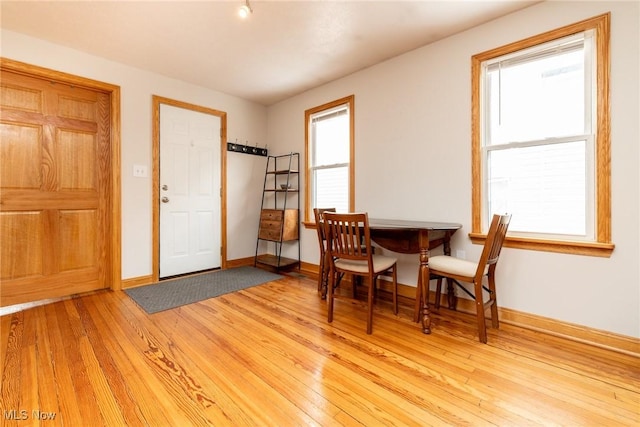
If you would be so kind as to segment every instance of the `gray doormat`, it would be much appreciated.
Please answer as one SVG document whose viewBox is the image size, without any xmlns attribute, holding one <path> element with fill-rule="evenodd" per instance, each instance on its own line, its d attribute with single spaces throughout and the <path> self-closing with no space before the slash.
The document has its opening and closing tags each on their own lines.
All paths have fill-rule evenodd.
<svg viewBox="0 0 640 427">
<path fill-rule="evenodd" d="M 136 303 L 148 313 L 151 314 L 207 299 L 279 279 L 283 276 L 253 267 L 245 266 L 226 270 L 222 270 L 175 279 L 160 282 L 159 283 L 124 290 Z"/>
</svg>

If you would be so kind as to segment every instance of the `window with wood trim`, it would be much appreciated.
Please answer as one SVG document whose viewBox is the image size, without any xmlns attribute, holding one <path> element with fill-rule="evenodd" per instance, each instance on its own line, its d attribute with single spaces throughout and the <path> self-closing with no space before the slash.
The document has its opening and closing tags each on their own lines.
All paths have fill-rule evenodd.
<svg viewBox="0 0 640 427">
<path fill-rule="evenodd" d="M 611 241 L 610 185 L 609 50 L 609 13 L 473 56 L 472 61 L 472 196 L 472 241 L 483 244 L 490 217 L 496 213 L 511 213 L 513 218 L 505 245 L 521 248 L 602 256 L 609 256 L 614 247 Z"/>
<path fill-rule="evenodd" d="M 335 208 L 339 212 L 352 212 L 354 207 L 354 96 L 352 95 L 305 111 L 305 149 L 306 157 L 305 180 L 305 221 L 309 222 L 312 218 L 313 208 Z"/>
</svg>

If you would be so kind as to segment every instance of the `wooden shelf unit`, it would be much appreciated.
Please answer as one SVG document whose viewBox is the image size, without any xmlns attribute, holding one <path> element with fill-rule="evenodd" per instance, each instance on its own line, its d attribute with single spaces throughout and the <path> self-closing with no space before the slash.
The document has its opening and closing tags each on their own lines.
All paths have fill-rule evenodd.
<svg viewBox="0 0 640 427">
<path fill-rule="evenodd" d="M 300 267 L 300 246 L 299 242 L 300 228 L 299 170 L 300 162 L 298 153 L 291 153 L 287 155 L 275 156 L 268 156 L 262 196 L 259 226 L 254 265 L 265 265 L 277 269 L 295 266 Z M 282 256 L 283 247 L 297 245 L 297 259 Z M 269 242 L 273 253 L 260 254 L 261 242 Z M 289 249 L 290 254 L 293 249 Z"/>
</svg>

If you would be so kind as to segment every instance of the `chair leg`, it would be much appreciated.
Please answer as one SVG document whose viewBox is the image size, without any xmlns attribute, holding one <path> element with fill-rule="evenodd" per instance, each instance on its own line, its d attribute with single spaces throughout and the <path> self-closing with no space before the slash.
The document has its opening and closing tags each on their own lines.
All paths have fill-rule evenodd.
<svg viewBox="0 0 640 427">
<path fill-rule="evenodd" d="M 329 273 L 328 271 L 322 274 L 324 274 L 323 280 L 321 284 L 320 293 L 321 299 L 326 299 L 327 297 L 327 293 L 328 285 L 330 282 Z"/>
<path fill-rule="evenodd" d="M 416 287 L 416 291 L 414 307 L 414 314 L 413 321 L 415 322 L 419 322 L 422 306 L 421 308 L 422 292 L 421 275 L 419 271 L 418 273 L 418 277 Z"/>
<path fill-rule="evenodd" d="M 320 262 L 318 272 L 318 276 L 317 291 L 322 294 L 325 275 L 324 268 L 324 255 L 321 255 L 320 260 Z"/>
<path fill-rule="evenodd" d="M 499 327 L 499 323 L 497 301 L 496 291 L 495 276 L 492 274 L 488 274 L 488 281 L 490 292 L 491 309 L 491 313 L 492 327 L 498 329 Z"/>
<path fill-rule="evenodd" d="M 450 278 L 447 278 L 447 294 L 448 308 L 455 311 L 457 308 L 457 297 L 455 292 L 454 279 Z"/>
<path fill-rule="evenodd" d="M 378 277 L 376 276 L 374 276 L 372 285 L 373 287 L 373 299 L 374 305 L 377 304 L 378 298 L 378 290 L 379 292 L 378 285 Z"/>
<path fill-rule="evenodd" d="M 329 268 L 330 268 L 329 260 L 327 258 L 329 253 L 325 253 L 325 257 L 322 257 L 320 275 L 321 273 L 320 281 L 321 281 L 319 285 L 320 287 L 319 291 L 322 299 L 326 299 L 327 295 L 327 288 L 331 281 Z"/>
<path fill-rule="evenodd" d="M 332 323 L 333 319 L 334 293 L 334 287 L 336 279 L 336 272 L 331 268 L 329 271 L 329 281 L 327 285 L 327 292 L 328 314 L 328 323 Z"/>
<path fill-rule="evenodd" d="M 483 300 L 482 287 L 482 283 L 474 283 L 475 287 L 475 301 L 477 316 L 477 321 L 479 337 L 480 342 L 487 343 L 486 323 L 485 316 L 485 310 Z"/>
<path fill-rule="evenodd" d="M 369 278 L 369 282 L 370 284 L 368 288 L 368 300 L 367 302 L 368 306 L 367 323 L 367 327 L 366 334 L 372 334 L 373 310 L 373 303 L 374 291 L 376 284 L 376 277 L 370 273 Z"/>
<path fill-rule="evenodd" d="M 443 278 L 438 276 L 437 281 L 436 288 L 436 292 L 434 306 L 436 310 L 439 310 L 441 297 L 442 285 Z"/>
<path fill-rule="evenodd" d="M 394 265 L 393 270 L 393 274 L 392 278 L 393 282 L 393 300 L 394 314 L 397 315 L 398 313 L 398 302 L 397 293 L 398 289 L 397 280 L 397 266 Z"/>
</svg>

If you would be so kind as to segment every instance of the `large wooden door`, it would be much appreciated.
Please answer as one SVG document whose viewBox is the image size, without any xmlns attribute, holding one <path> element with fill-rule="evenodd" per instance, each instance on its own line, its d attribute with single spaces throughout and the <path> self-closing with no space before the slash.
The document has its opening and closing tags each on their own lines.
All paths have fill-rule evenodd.
<svg viewBox="0 0 640 427">
<path fill-rule="evenodd" d="M 110 149 L 111 101 L 108 93 L 72 86 L 63 82 L 1 70 L 0 148 L 0 305 L 4 306 L 67 295 L 109 287 L 111 260 L 110 234 L 111 214 L 110 187 L 111 153 Z"/>
</svg>

